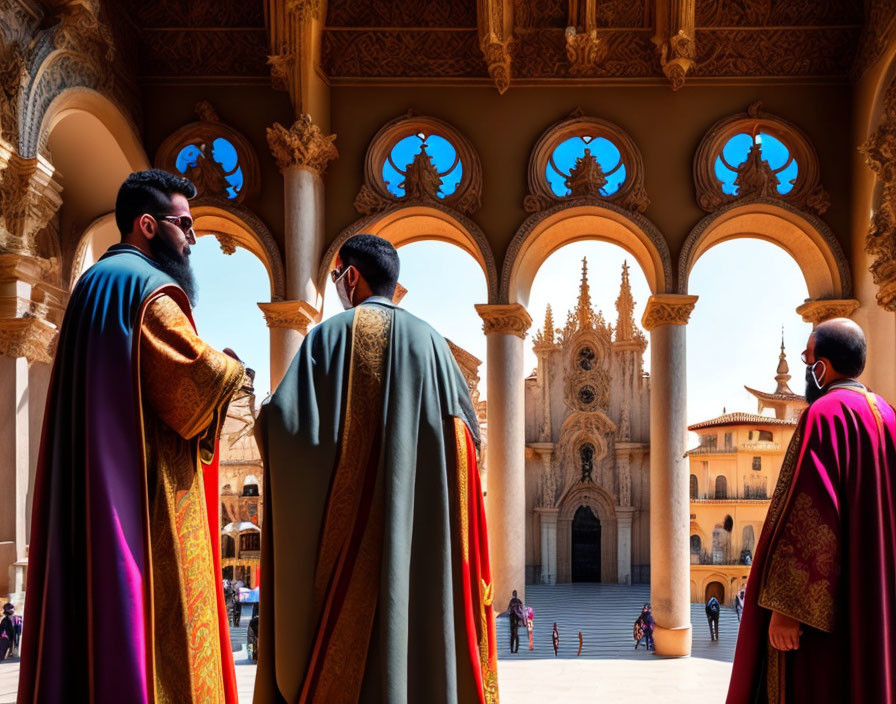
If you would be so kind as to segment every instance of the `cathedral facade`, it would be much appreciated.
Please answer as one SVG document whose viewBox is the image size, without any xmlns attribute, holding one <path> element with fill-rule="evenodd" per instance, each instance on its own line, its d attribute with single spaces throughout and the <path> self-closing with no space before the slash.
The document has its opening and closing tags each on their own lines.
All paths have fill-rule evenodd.
<svg viewBox="0 0 896 704">
<path fill-rule="evenodd" d="M 526 583 L 585 581 L 629 583 L 649 582 L 649 426 L 650 380 L 642 365 L 648 340 L 635 323 L 627 263 L 623 266 L 615 326 L 592 308 L 586 263 L 584 259 L 578 303 L 561 328 L 555 328 L 552 310 L 548 305 L 544 327 L 535 335 L 534 348 L 539 366 L 525 382 L 526 436 Z"/>
</svg>

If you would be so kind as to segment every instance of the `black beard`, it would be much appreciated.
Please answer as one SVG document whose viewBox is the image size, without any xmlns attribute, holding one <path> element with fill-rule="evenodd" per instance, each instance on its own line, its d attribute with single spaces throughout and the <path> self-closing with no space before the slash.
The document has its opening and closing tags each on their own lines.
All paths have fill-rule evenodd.
<svg viewBox="0 0 896 704">
<path fill-rule="evenodd" d="M 823 386 L 820 390 L 814 380 L 810 370 L 811 368 L 807 366 L 806 369 L 806 384 L 805 397 L 808 403 L 810 404 L 817 400 L 824 395 L 825 391 Z"/>
<path fill-rule="evenodd" d="M 151 252 L 154 260 L 160 269 L 171 277 L 184 291 L 192 307 L 196 306 L 198 299 L 198 288 L 192 268 L 187 254 L 182 254 L 175 249 L 167 242 L 160 237 L 153 237 L 149 242 Z"/>
</svg>

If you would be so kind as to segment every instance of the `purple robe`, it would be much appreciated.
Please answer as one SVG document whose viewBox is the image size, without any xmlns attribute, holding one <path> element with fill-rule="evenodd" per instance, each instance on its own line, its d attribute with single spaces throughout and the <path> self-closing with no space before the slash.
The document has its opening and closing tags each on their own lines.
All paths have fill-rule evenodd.
<svg viewBox="0 0 896 704">
<path fill-rule="evenodd" d="M 836 387 L 805 410 L 787 452 L 750 573 L 727 703 L 732 704 L 792 702 L 873 704 L 896 701 L 896 639 L 891 628 L 896 581 L 896 415 L 890 404 L 858 385 Z M 768 630 L 772 609 L 800 620 L 803 632 L 798 650 L 783 653 L 768 644 Z"/>
</svg>

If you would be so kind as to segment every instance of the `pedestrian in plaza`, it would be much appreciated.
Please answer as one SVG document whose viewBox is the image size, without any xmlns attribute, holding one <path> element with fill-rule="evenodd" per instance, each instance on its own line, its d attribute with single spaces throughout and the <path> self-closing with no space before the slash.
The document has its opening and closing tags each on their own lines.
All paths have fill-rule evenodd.
<svg viewBox="0 0 896 704">
<path fill-rule="evenodd" d="M 530 651 L 534 650 L 534 610 L 529 606 L 526 607 L 527 625 L 527 631 L 529 643 L 529 649 Z"/>
<path fill-rule="evenodd" d="M 637 650 L 643 639 L 644 632 L 641 623 L 640 614 L 634 623 L 633 630 L 633 637 L 635 641 L 634 649 Z M 645 646 L 646 649 L 646 643 Z"/>
<path fill-rule="evenodd" d="M 651 605 L 648 603 L 643 605 L 642 611 L 635 623 L 640 623 L 646 650 L 654 650 L 653 636 L 654 624 L 654 620 L 652 614 Z"/>
<path fill-rule="evenodd" d="M 863 331 L 854 321 L 842 318 L 821 322 L 809 336 L 802 360 L 805 364 L 807 409 L 802 413 L 787 450 L 750 571 L 728 696 L 728 704 L 748 704 L 771 700 L 799 704 L 873 704 L 896 701 L 896 643 L 890 627 L 894 617 L 893 585 L 896 580 L 896 480 L 896 413 L 890 404 L 857 380 L 864 370 L 867 346 Z M 877 354 L 892 359 L 892 342 L 882 339 Z"/>
<path fill-rule="evenodd" d="M 6 603 L 3 607 L 3 616 L 0 622 L 0 662 L 4 661 L 12 650 L 17 640 L 16 635 L 16 628 L 14 620 L 14 605 L 10 603 Z"/>
<path fill-rule="evenodd" d="M 578 632 L 579 646 L 577 654 L 577 657 L 580 656 L 583 648 L 583 635 L 581 631 Z"/>
<path fill-rule="evenodd" d="M 517 653 L 519 646 L 519 639 L 518 630 L 520 625 L 526 625 L 527 620 L 525 607 L 522 601 L 518 597 L 517 591 L 513 590 L 511 599 L 505 613 L 509 615 L 510 633 L 510 647 L 511 653 Z"/>
<path fill-rule="evenodd" d="M 740 622 L 743 610 L 745 596 L 745 589 L 741 588 L 738 592 L 735 597 L 735 608 L 738 620 Z"/>
<path fill-rule="evenodd" d="M 242 605 L 242 597 L 239 587 L 234 587 L 233 598 L 232 621 L 233 627 L 240 627 Z"/>
<path fill-rule="evenodd" d="M 711 638 L 713 641 L 718 640 L 718 631 L 720 612 L 720 604 L 718 600 L 714 595 L 706 602 L 705 611 L 708 622 Z"/>
<path fill-rule="evenodd" d="M 555 654 L 555 658 L 558 654 L 559 644 L 559 635 L 558 626 L 556 622 L 554 622 L 553 626 L 552 639 L 553 647 Z"/>
</svg>

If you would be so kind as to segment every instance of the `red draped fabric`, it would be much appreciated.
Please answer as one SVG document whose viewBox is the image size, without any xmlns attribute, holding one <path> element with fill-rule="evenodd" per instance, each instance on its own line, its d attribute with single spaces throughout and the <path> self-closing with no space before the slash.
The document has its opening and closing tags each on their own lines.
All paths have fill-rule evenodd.
<svg viewBox="0 0 896 704">
<path fill-rule="evenodd" d="M 210 464 L 202 464 L 203 477 L 214 568 L 218 583 L 216 594 L 218 609 L 218 618 L 225 697 L 226 704 L 238 704 L 237 687 L 227 613 L 221 581 L 222 575 L 220 548 L 220 531 L 218 507 L 219 501 L 219 448 L 216 442 L 214 457 Z"/>
</svg>

